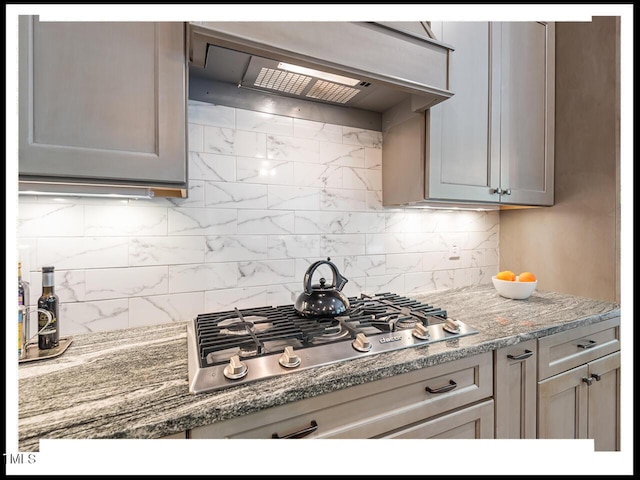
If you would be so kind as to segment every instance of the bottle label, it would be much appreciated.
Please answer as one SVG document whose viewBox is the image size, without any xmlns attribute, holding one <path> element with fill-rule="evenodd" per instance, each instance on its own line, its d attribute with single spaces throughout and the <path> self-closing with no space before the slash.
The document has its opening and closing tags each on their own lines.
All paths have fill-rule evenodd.
<svg viewBox="0 0 640 480">
<path fill-rule="evenodd" d="M 39 327 L 39 334 L 42 335 L 54 333 L 56 332 L 57 328 L 55 315 L 51 312 L 52 318 L 51 322 L 47 325 L 49 319 L 45 313 L 39 313 L 39 317 L 38 321 Z"/>
</svg>

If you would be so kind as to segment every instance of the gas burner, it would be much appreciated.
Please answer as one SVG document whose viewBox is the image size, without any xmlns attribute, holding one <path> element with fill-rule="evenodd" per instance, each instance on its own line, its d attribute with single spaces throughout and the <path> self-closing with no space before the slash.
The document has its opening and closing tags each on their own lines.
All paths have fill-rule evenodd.
<svg viewBox="0 0 640 480">
<path fill-rule="evenodd" d="M 349 332 L 338 318 L 335 318 L 321 321 L 318 323 L 323 326 L 323 330 L 319 333 L 314 335 L 310 338 L 310 343 L 315 345 L 327 343 L 342 339 L 345 337 L 349 336 Z"/>
<path fill-rule="evenodd" d="M 250 331 L 254 332 L 262 332 L 273 327 L 273 324 L 269 322 L 267 317 L 261 316 L 247 316 L 242 318 L 238 317 L 229 318 L 218 322 L 218 327 L 223 327 L 220 331 L 220 335 L 236 335 L 241 336 L 250 334 Z"/>
</svg>

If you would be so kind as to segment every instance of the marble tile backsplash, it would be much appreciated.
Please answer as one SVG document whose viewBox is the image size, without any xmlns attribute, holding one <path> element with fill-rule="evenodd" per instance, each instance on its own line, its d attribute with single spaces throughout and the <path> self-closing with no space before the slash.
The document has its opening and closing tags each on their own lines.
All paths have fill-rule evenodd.
<svg viewBox="0 0 640 480">
<path fill-rule="evenodd" d="M 41 291 L 41 266 L 55 265 L 56 292 L 61 300 L 60 322 L 62 335 L 182 321 L 206 311 L 293 303 L 301 291 L 305 271 L 312 262 L 329 256 L 348 280 L 344 290 L 349 296 L 384 291 L 412 294 L 487 283 L 498 268 L 499 212 L 382 208 L 382 133 L 189 101 L 189 198 L 183 199 L 120 200 L 71 197 L 19 197 L 17 235 L 26 278 L 31 282 L 31 304 L 35 303 Z M 313 279 L 331 278 L 331 270 L 320 267 Z M 460 249 L 459 258 L 450 258 L 449 249 L 454 242 Z"/>
</svg>

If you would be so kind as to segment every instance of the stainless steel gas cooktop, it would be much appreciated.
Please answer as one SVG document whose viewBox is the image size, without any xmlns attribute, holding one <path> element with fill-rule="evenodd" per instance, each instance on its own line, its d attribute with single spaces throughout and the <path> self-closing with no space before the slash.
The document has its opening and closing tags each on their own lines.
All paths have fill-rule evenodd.
<svg viewBox="0 0 640 480">
<path fill-rule="evenodd" d="M 447 312 L 439 308 L 391 293 L 370 296 L 363 294 L 359 297 L 349 298 L 350 308 L 342 316 L 310 318 L 301 316 L 292 305 L 243 309 L 201 314 L 187 324 L 189 391 L 194 394 L 223 389 L 297 371 L 375 354 L 449 340 L 478 332 L 462 322 L 448 317 Z"/>
</svg>

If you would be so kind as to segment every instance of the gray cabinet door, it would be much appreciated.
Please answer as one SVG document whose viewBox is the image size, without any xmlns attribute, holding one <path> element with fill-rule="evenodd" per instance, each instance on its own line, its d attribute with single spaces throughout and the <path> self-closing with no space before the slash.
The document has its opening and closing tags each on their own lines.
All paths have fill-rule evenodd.
<svg viewBox="0 0 640 480">
<path fill-rule="evenodd" d="M 427 159 L 426 198 L 465 201 L 497 202 L 500 198 L 492 192 L 500 183 L 500 154 L 499 145 L 492 134 L 499 130 L 500 84 L 492 80 L 498 63 L 492 62 L 491 37 L 494 24 L 487 22 L 432 22 L 432 29 L 437 38 L 456 47 L 450 58 L 450 89 L 454 92 L 454 96 L 441 104 L 430 108 L 427 114 Z"/>
<path fill-rule="evenodd" d="M 588 418 L 588 438 L 593 438 L 595 451 L 620 451 L 620 352 L 616 352 L 589 363 L 589 376 L 594 380 L 588 388 L 589 399 Z"/>
<path fill-rule="evenodd" d="M 426 128 L 427 146 L 425 176 L 425 198 L 431 199 L 525 205 L 554 205 L 554 129 L 555 29 L 552 23 L 528 22 L 432 22 L 432 28 L 438 39 L 455 46 L 450 61 L 450 88 L 455 95 L 441 104 L 431 107 L 427 114 Z"/>
<path fill-rule="evenodd" d="M 185 24 L 180 22 L 40 22 L 38 17 L 21 16 L 19 39 L 19 170 L 20 180 L 72 181 L 76 182 L 151 185 L 184 188 L 186 184 L 186 79 Z"/>
<path fill-rule="evenodd" d="M 501 195 L 501 203 L 532 205 L 554 205 L 554 137 L 555 87 L 555 29 L 553 23 L 525 22 L 505 22 L 494 25 L 493 45 L 500 52 L 498 72 L 500 85 L 500 124 L 498 145 L 500 153 L 500 188 L 508 193 Z"/>
</svg>

